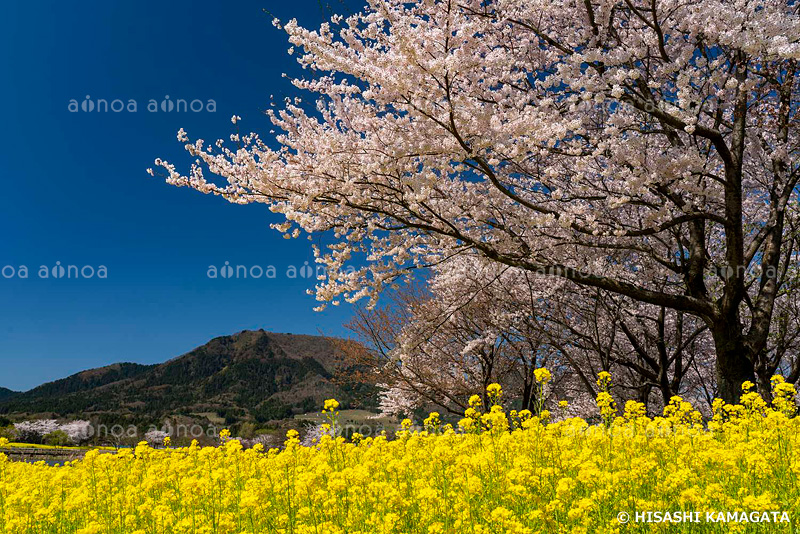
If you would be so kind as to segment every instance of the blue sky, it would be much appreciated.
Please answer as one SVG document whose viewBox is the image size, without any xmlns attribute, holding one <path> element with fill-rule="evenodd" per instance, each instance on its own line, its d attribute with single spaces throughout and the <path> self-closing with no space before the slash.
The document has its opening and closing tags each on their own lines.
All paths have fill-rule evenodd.
<svg viewBox="0 0 800 534">
<path fill-rule="evenodd" d="M 273 94 L 277 100 L 297 92 L 281 74 L 299 72 L 283 32 L 273 28 L 264 8 L 284 20 L 295 17 L 305 25 L 316 27 L 331 12 L 316 0 L 219 2 L 194 0 L 67 3 L 20 1 L 5 4 L 0 22 L 0 65 L 3 81 L 0 85 L 0 177 L 5 187 L 0 197 L 0 224 L 4 230 L 0 251 L 0 373 L 0 385 L 21 391 L 74 372 L 119 361 L 160 362 L 190 350 L 213 337 L 255 327 L 280 332 L 341 335 L 352 310 L 348 305 L 314 313 L 315 300 L 304 291 L 314 284 L 309 279 L 285 277 L 286 267 L 314 261 L 308 240 L 285 240 L 268 225 L 278 219 L 263 206 L 239 206 L 186 189 L 169 186 L 145 173 L 157 156 L 183 165 L 189 162 L 175 134 L 183 126 L 192 138 L 216 139 L 232 133 L 231 115 L 242 116 L 241 130 L 268 134 L 270 127 L 262 113 Z M 208 279 L 208 267 L 225 263 L 276 267 L 276 279 Z M 107 267 L 107 279 L 40 278 L 39 266 L 55 267 L 63 265 Z M 137 101 L 137 112 L 69 112 L 70 99 L 82 102 L 88 94 L 93 99 Z M 148 112 L 150 98 L 160 103 L 168 94 L 173 99 L 216 101 L 216 112 Z M 9 275 L 23 265 L 29 270 L 27 279 Z M 347 8 L 333 0 L 332 10 L 345 13 Z"/>
</svg>

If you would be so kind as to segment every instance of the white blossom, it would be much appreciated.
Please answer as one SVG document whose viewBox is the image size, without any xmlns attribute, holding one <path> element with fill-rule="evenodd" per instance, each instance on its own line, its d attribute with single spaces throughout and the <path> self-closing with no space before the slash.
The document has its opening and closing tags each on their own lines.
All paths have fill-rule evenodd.
<svg viewBox="0 0 800 534">
<path fill-rule="evenodd" d="M 314 254 L 330 275 L 315 287 L 320 302 L 368 298 L 371 304 L 398 279 L 461 254 L 478 254 L 506 267 L 553 275 L 587 288 L 692 315 L 708 326 L 714 341 L 721 396 L 735 401 L 742 381 L 773 366 L 763 360 L 782 279 L 797 220 L 798 140 L 795 113 L 800 92 L 793 62 L 800 58 L 800 22 L 794 5 L 783 0 L 702 0 L 692 3 L 658 0 L 644 7 L 624 1 L 567 3 L 544 0 L 466 0 L 456 5 L 441 2 L 371 1 L 364 11 L 311 31 L 291 20 L 282 25 L 300 65 L 312 74 L 291 80 L 297 89 L 314 97 L 315 106 L 306 106 L 298 96 L 266 111 L 278 134 L 269 144 L 252 134 L 239 140 L 235 148 L 188 141 L 185 148 L 197 161 L 185 175 L 168 162 L 158 162 L 169 183 L 223 196 L 233 203 L 264 202 L 296 230 L 333 236 Z M 753 267 L 763 261 L 775 269 L 756 280 Z M 720 276 L 724 266 L 732 268 L 733 277 Z M 367 259 L 352 271 L 354 257 Z"/>
</svg>

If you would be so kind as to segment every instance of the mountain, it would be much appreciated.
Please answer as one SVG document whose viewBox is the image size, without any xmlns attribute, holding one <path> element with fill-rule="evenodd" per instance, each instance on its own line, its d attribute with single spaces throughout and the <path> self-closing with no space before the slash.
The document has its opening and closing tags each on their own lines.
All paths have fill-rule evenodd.
<svg viewBox="0 0 800 534">
<path fill-rule="evenodd" d="M 6 388 L 0 387 L 0 401 L 2 401 L 16 395 L 18 395 L 18 392 L 11 390 Z"/>
<path fill-rule="evenodd" d="M 186 354 L 160 364 L 148 365 L 120 363 L 81 372 L 63 379 L 44 384 L 26 392 L 4 396 L 0 392 L 0 414 L 49 414 L 61 417 L 99 417 L 115 421 L 121 417 L 133 421 L 157 420 L 168 415 L 212 414 L 230 421 L 251 420 L 262 422 L 320 409 L 325 399 L 336 397 L 344 406 L 374 407 L 374 391 L 364 385 L 348 380 L 348 369 L 344 367 L 335 339 L 317 336 L 272 333 L 259 330 L 218 337 Z"/>
</svg>

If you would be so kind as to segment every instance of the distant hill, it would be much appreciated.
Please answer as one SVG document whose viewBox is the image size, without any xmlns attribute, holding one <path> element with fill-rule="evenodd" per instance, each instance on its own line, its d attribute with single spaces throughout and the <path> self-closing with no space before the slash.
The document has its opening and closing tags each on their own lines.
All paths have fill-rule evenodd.
<svg viewBox="0 0 800 534">
<path fill-rule="evenodd" d="M 149 365 L 121 363 L 81 372 L 22 393 L 0 391 L 0 414 L 51 414 L 57 416 L 124 416 L 136 420 L 151 420 L 170 415 L 212 413 L 232 421 L 243 420 L 268 421 L 319 409 L 325 399 L 335 397 L 347 407 L 366 408 L 375 407 L 374 390 L 357 383 L 349 382 L 334 339 L 328 337 L 271 333 L 260 330 L 219 337 L 188 353 L 161 364 Z"/>
<path fill-rule="evenodd" d="M 11 390 L 6 388 L 0 387 L 0 401 L 2 401 L 11 397 L 18 394 L 18 392 Z"/>
</svg>

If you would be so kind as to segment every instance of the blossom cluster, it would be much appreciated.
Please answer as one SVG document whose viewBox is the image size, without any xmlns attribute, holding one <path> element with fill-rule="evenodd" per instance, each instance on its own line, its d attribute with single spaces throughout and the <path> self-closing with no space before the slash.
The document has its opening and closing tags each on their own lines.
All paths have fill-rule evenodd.
<svg viewBox="0 0 800 534">
<path fill-rule="evenodd" d="M 70 441 L 75 444 L 83 443 L 93 435 L 94 429 L 89 421 L 81 420 L 76 420 L 64 423 L 60 423 L 56 420 L 50 419 L 42 419 L 19 422 L 14 424 L 14 430 L 18 440 L 26 442 L 39 442 L 44 439 L 47 435 L 57 431 L 64 432 Z"/>
</svg>

